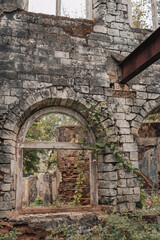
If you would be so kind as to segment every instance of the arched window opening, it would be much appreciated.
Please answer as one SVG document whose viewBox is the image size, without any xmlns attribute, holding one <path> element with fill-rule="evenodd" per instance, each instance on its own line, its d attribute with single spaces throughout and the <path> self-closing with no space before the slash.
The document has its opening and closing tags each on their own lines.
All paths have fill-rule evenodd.
<svg viewBox="0 0 160 240">
<path fill-rule="evenodd" d="M 28 5 L 28 11 L 37 13 L 41 13 L 53 15 L 62 16 L 73 18 L 83 18 L 92 19 L 92 0 L 75 0 L 77 1 L 70 0 L 64 1 L 66 0 L 45 0 L 47 1 L 39 0 L 29 0 Z"/>
<path fill-rule="evenodd" d="M 145 182 L 144 188 L 148 190 L 148 191 L 152 190 L 156 190 L 160 189 L 160 112 L 155 112 L 157 113 L 152 113 L 147 116 L 144 120 L 139 130 L 138 147 L 139 145 L 139 166 L 141 173 L 144 178 Z"/>
<path fill-rule="evenodd" d="M 22 128 L 19 137 L 18 154 L 19 169 L 23 169 L 21 173 L 17 172 L 17 208 L 36 207 L 36 206 L 47 207 L 64 207 L 74 205 L 90 205 L 96 202 L 94 196 L 97 195 L 95 188 L 96 184 L 93 180 L 91 185 L 91 179 L 96 178 L 95 173 L 96 169 L 92 167 L 92 155 L 91 150 L 82 148 L 82 143 L 88 143 L 90 137 L 85 130 L 83 123 L 76 118 L 74 118 L 74 112 L 71 110 L 71 115 L 64 113 L 67 111 L 62 107 L 59 113 L 58 110 L 55 106 L 53 112 L 48 113 L 49 109 L 45 111 L 40 110 L 40 113 L 34 114 L 36 116 L 31 116 L 31 119 L 26 121 Z"/>
</svg>

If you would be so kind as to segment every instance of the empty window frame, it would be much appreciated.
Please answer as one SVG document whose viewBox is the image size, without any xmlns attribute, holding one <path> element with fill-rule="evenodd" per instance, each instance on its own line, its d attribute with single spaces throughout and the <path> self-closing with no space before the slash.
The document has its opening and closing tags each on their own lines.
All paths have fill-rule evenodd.
<svg viewBox="0 0 160 240">
<path fill-rule="evenodd" d="M 38 13 L 43 13 L 53 15 L 70 17 L 71 18 L 85 18 L 93 20 L 92 19 L 92 0 L 48 0 L 29 0 L 28 5 L 28 11 Z"/>
<path fill-rule="evenodd" d="M 85 127 L 86 123 L 84 119 L 78 114 L 71 110 L 60 107 L 51 107 L 53 108 L 48 108 L 41 110 L 33 115 L 26 121 L 21 130 L 18 137 L 17 152 L 17 177 L 16 208 L 20 210 L 25 200 L 25 196 L 23 196 L 23 180 L 22 182 L 23 176 L 23 157 L 24 157 L 23 153 L 28 149 L 32 151 L 40 149 L 41 150 L 45 150 L 47 154 L 51 152 L 55 154 L 54 159 L 56 156 L 57 162 L 54 167 L 56 171 L 56 165 L 60 170 L 60 164 L 65 165 L 67 162 L 66 169 L 69 165 L 69 169 L 74 172 L 77 170 L 74 167 L 74 162 L 77 157 L 77 155 L 82 150 L 80 145 L 79 140 L 76 133 L 74 139 L 73 137 L 69 140 L 65 140 L 65 142 L 62 142 L 61 136 L 64 135 L 63 138 L 67 135 L 68 137 L 68 129 L 64 125 L 65 131 L 63 130 L 63 126 L 59 126 L 57 137 L 53 136 L 49 137 L 48 141 L 42 139 L 38 137 L 37 139 L 32 139 L 31 131 L 29 134 L 29 130 L 33 123 L 36 123 L 36 120 L 40 117 L 50 113 L 61 114 L 66 114 L 76 119 L 75 123 L 75 127 L 79 128 L 80 126 L 76 125 L 78 121 L 82 127 Z M 91 182 L 84 187 L 90 189 L 86 191 L 91 195 L 88 198 L 89 202 L 84 203 L 84 205 L 89 203 L 94 205 L 98 203 L 97 184 L 97 171 L 96 167 L 93 163 L 91 153 L 86 151 L 85 154 L 85 158 L 87 159 L 88 165 L 86 172 L 90 174 L 87 176 L 86 174 L 86 179 L 88 178 L 87 182 Z M 86 136 L 88 142 L 94 144 L 94 136 L 92 132 L 89 132 Z M 60 184 L 65 184 L 65 177 L 64 177 Z M 65 172 L 61 169 L 61 173 L 60 174 L 65 176 Z M 69 159 L 72 158 L 73 162 L 66 161 L 66 159 Z M 60 194 L 62 195 L 62 186 L 60 186 Z M 87 198 L 85 194 L 85 202 Z M 82 206 L 83 204 L 83 198 L 82 200 Z M 56 175 L 58 172 L 55 171 Z"/>
<path fill-rule="evenodd" d="M 147 29 L 151 29 L 156 30 L 158 27 L 158 4 L 157 0 L 129 0 L 128 3 L 128 9 L 129 21 L 131 26 L 136 28 Z"/>
</svg>

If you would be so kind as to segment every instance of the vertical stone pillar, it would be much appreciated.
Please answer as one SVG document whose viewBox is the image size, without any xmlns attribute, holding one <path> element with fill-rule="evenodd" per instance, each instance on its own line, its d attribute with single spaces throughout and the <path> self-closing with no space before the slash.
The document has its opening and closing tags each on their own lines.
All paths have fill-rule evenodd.
<svg viewBox="0 0 160 240">
<path fill-rule="evenodd" d="M 110 23 L 113 21 L 126 22 L 124 23 L 128 22 L 128 0 L 120 1 L 119 2 L 115 0 L 114 1 L 108 0 L 93 0 L 93 11 L 94 19 L 99 22 L 106 22 Z"/>
</svg>

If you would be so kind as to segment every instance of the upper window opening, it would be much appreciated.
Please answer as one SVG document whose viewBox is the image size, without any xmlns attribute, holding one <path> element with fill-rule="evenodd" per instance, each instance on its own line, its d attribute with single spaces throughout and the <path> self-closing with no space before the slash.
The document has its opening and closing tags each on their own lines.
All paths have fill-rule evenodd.
<svg viewBox="0 0 160 240">
<path fill-rule="evenodd" d="M 63 16 L 73 18 L 83 18 L 92 19 L 92 0 L 75 0 L 77 1 L 69 0 L 29 0 L 28 11 L 38 13 L 43 13 L 53 15 Z"/>
<path fill-rule="evenodd" d="M 128 5 L 129 19 L 130 22 L 132 27 L 144 29 L 151 29 L 156 30 L 158 27 L 158 11 L 159 13 L 158 6 L 158 1 L 156 0 L 130 0 Z"/>
<path fill-rule="evenodd" d="M 86 18 L 86 1 L 84 0 L 75 0 L 77 1 L 69 0 L 61 0 L 61 15 L 64 16 L 74 18 Z"/>
<path fill-rule="evenodd" d="M 137 28 L 146 29 L 151 29 L 153 28 L 152 17 L 152 12 L 151 1 L 149 0 L 132 0 L 132 16 L 133 26 Z"/>
<path fill-rule="evenodd" d="M 44 0 L 46 1 L 42 0 L 29 0 L 29 2 L 28 11 L 38 13 L 43 13 L 47 14 L 56 15 L 56 0 Z"/>
</svg>

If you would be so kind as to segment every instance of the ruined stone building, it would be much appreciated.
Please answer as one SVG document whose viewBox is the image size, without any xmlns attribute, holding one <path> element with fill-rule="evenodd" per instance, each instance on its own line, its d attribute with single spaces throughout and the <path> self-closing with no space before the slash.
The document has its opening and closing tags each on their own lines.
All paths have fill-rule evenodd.
<svg viewBox="0 0 160 240">
<path fill-rule="evenodd" d="M 138 144 L 145 136 L 139 132 L 144 120 L 150 113 L 159 111 L 160 101 L 160 65 L 158 61 L 126 84 L 119 84 L 120 78 L 120 71 L 119 62 L 128 55 L 151 34 L 151 30 L 137 29 L 130 27 L 128 4 L 128 0 L 98 0 L 88 1 L 88 19 L 75 19 L 58 16 L 33 13 L 27 11 L 27 0 L 0 0 L 0 103 L 0 218 L 12 217 L 15 211 L 21 210 L 22 202 L 22 173 L 23 163 L 22 159 L 25 136 L 32 122 L 38 117 L 51 112 L 64 113 L 76 118 L 84 127 L 89 124 L 87 116 L 83 114 L 88 98 L 98 104 L 104 102 L 104 111 L 114 112 L 111 121 L 106 120 L 101 124 L 107 127 L 116 137 L 119 147 L 124 154 L 126 158 L 130 160 L 135 168 L 139 167 Z M 95 163 L 92 158 L 89 163 L 90 199 L 90 205 L 104 205 L 119 211 L 123 209 L 134 210 L 140 196 L 140 187 L 135 175 L 132 171 L 128 172 L 124 169 L 116 169 L 114 155 L 110 152 L 102 151 Z M 95 144 L 97 140 L 96 129 L 91 129 L 88 135 L 90 143 Z M 144 152 L 139 160 L 143 160 Z M 113 111 L 117 105 L 117 112 Z M 146 147 L 146 151 L 151 150 Z M 143 173 L 143 163 L 141 169 Z M 146 170 L 143 175 L 147 175 Z"/>
</svg>

